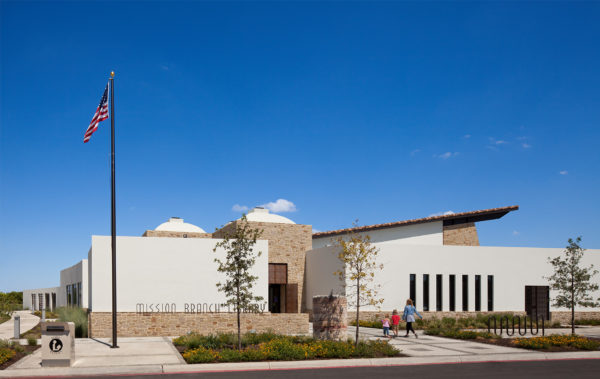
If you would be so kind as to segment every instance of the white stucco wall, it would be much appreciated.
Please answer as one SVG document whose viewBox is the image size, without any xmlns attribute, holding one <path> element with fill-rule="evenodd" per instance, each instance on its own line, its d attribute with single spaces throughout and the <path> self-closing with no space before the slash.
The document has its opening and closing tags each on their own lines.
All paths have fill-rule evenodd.
<svg viewBox="0 0 600 379">
<path fill-rule="evenodd" d="M 174 303 L 178 312 L 183 312 L 186 303 L 222 304 L 226 300 L 223 294 L 217 291 L 216 283 L 225 279 L 224 275 L 218 272 L 214 258 L 224 259 L 224 252 L 221 248 L 214 254 L 213 249 L 219 239 L 185 238 L 134 237 L 117 237 L 117 308 L 119 312 L 136 312 L 136 304 L 152 304 L 153 306 Z M 90 306 L 93 312 L 110 312 L 112 308 L 111 291 L 111 238 L 107 236 L 93 236 L 91 249 L 89 255 L 90 289 Z M 259 278 L 254 288 L 254 294 L 263 297 L 265 305 L 268 300 L 268 241 L 259 239 L 255 246 L 255 251 L 261 251 L 262 255 L 256 259 L 256 263 L 251 272 Z"/>
<path fill-rule="evenodd" d="M 432 245 L 439 246 L 443 245 L 443 222 L 440 221 L 426 223 L 374 230 L 359 234 L 368 234 L 371 238 L 371 243 L 397 243 L 415 245 Z M 316 249 L 332 245 L 332 239 L 334 240 L 337 236 L 331 237 L 313 238 L 313 249 Z"/>
<path fill-rule="evenodd" d="M 57 298 L 56 302 L 58 303 L 58 294 L 61 288 L 57 287 L 52 287 L 48 288 L 33 289 L 23 290 L 23 309 L 38 310 L 39 306 L 39 302 L 38 297 L 40 294 L 44 294 L 44 301 L 45 299 L 45 294 L 49 294 L 49 303 L 45 306 L 48 308 L 55 308 L 59 306 L 58 304 L 53 304 L 55 305 L 50 304 L 52 302 L 52 298 L 51 294 L 55 293 Z M 35 308 L 32 303 L 32 294 L 36 294 L 36 301 Z"/>
<path fill-rule="evenodd" d="M 67 291 L 66 289 L 67 285 L 72 285 L 81 282 L 81 308 L 88 308 L 89 304 L 88 273 L 88 259 L 83 259 L 75 265 L 60 271 L 60 289 L 57 301 L 60 306 L 67 306 Z"/>
<path fill-rule="evenodd" d="M 344 295 L 345 291 L 344 282 L 339 279 L 334 273 L 342 268 L 333 247 L 326 247 L 319 249 L 308 251 L 306 255 L 305 276 L 305 305 L 307 309 L 312 309 L 312 300 L 313 296 L 328 295 L 331 293 L 335 294 Z"/>
<path fill-rule="evenodd" d="M 462 246 L 423 246 L 385 243 L 376 245 L 379 249 L 378 262 L 384 265 L 384 269 L 376 272 L 376 283 L 381 284 L 380 297 L 385 299 L 381 310 L 402 309 L 409 294 L 409 274 L 416 274 L 417 309 L 423 310 L 423 274 L 430 274 L 430 310 L 434 312 L 436 304 L 436 274 L 443 274 L 443 311 L 449 311 L 449 275 L 456 274 L 456 311 L 462 311 L 462 275 L 469 275 L 469 311 L 475 311 L 475 275 L 481 275 L 481 311 L 487 311 L 487 275 L 494 275 L 494 311 L 523 311 L 525 306 L 525 285 L 549 285 L 543 277 L 552 274 L 552 268 L 548 261 L 548 257 L 553 257 L 562 253 L 564 249 L 505 247 Z M 338 287 L 332 286 L 331 274 L 342 266 L 333 260 L 334 252 L 332 247 L 308 251 L 307 256 L 307 294 L 327 294 Z M 600 250 L 587 250 L 582 263 L 587 266 L 593 263 L 595 267 L 600 267 Z M 322 265 L 327 268 L 318 274 L 312 275 L 309 271 Z M 307 308 L 312 308 L 311 302 L 307 299 Z M 551 311 L 566 310 L 551 307 Z M 591 308 L 576 308 L 582 312 Z M 593 280 L 600 282 L 598 274 Z M 364 306 L 363 310 L 376 310 Z M 596 293 L 595 298 L 599 297 L 600 293 Z M 551 298 L 555 295 L 551 290 Z"/>
</svg>

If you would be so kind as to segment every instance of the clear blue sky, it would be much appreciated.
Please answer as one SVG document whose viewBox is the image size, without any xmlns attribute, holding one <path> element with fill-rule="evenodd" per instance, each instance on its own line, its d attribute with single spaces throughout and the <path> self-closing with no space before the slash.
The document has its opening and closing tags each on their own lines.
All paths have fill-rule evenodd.
<svg viewBox="0 0 600 379">
<path fill-rule="evenodd" d="M 522 208 L 498 220 L 478 224 L 482 245 L 564 247 L 568 238 L 582 234 L 585 248 L 599 248 L 600 180 L 600 3 L 462 3 L 458 4 L 354 3 L 110 3 L 94 2 L 34 3 L 1 1 L 0 257 L 0 291 L 59 285 L 58 271 L 86 258 L 92 235 L 110 235 L 110 122 L 103 122 L 89 144 L 82 144 L 83 135 L 99 101 L 110 71 L 116 70 L 117 184 L 117 234 L 137 236 L 176 215 L 209 231 L 239 216 L 232 208 L 236 204 L 250 207 L 282 199 L 292 202 L 297 211 L 281 214 L 322 231 L 349 226 L 357 217 L 362 225 L 416 218 L 447 211 L 459 212 L 517 204 Z"/>
</svg>

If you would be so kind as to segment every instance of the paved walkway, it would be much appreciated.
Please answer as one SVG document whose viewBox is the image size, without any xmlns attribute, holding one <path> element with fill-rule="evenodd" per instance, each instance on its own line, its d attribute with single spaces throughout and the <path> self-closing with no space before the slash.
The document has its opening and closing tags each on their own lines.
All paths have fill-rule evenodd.
<svg viewBox="0 0 600 379">
<path fill-rule="evenodd" d="M 40 318 L 34 315 L 29 311 L 17 311 L 13 313 L 12 318 L 4 323 L 0 324 L 0 339 L 10 339 L 14 337 L 14 315 L 20 315 L 20 332 L 23 333 L 35 327 L 39 322 Z"/>
<path fill-rule="evenodd" d="M 76 358 L 73 367 L 91 368 L 98 367 L 131 366 L 154 365 L 185 364 L 185 362 L 173 345 L 170 338 L 164 337 L 146 337 L 144 338 L 120 338 L 118 342 L 119 348 L 115 349 L 111 348 L 110 340 L 106 338 L 95 339 L 79 338 L 75 340 L 75 352 Z M 38 349 L 35 353 L 21 360 L 6 370 L 34 369 L 41 369 L 41 349 Z"/>
<path fill-rule="evenodd" d="M 414 357 L 431 357 L 435 356 L 440 357 L 446 356 L 461 357 L 486 356 L 502 354 L 519 354 L 525 356 L 536 353 L 531 350 L 485 344 L 463 340 L 452 339 L 434 336 L 424 335 L 421 331 L 417 331 L 419 338 L 416 338 L 411 334 L 408 338 L 400 337 L 389 339 L 382 336 L 382 331 L 378 329 L 366 328 L 360 328 L 360 337 L 372 340 L 387 340 L 404 354 Z M 349 333 L 354 335 L 355 331 L 354 327 L 349 327 Z M 401 337 L 405 333 L 400 333 Z"/>
</svg>

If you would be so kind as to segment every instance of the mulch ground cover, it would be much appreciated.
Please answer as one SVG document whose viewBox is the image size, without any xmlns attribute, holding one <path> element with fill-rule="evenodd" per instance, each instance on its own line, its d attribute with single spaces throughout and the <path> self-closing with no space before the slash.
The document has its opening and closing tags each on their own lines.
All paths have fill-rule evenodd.
<svg viewBox="0 0 600 379">
<path fill-rule="evenodd" d="M 28 355 L 29 355 L 41 347 L 39 346 L 31 346 L 25 345 L 27 346 L 22 346 L 24 350 L 23 352 L 16 352 L 16 354 L 14 357 L 0 365 L 0 370 L 3 370 L 15 363 L 24 357 Z"/>
</svg>

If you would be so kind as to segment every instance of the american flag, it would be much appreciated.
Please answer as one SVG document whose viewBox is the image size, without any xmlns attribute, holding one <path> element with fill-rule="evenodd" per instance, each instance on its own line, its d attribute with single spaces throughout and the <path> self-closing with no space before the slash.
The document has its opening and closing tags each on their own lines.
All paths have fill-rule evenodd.
<svg viewBox="0 0 600 379">
<path fill-rule="evenodd" d="M 108 91 L 109 85 L 107 84 L 99 105 L 98 106 L 94 115 L 85 133 L 84 138 L 84 143 L 87 143 L 90 139 L 92 135 L 97 129 L 98 123 L 104 120 L 108 119 Z"/>
</svg>

